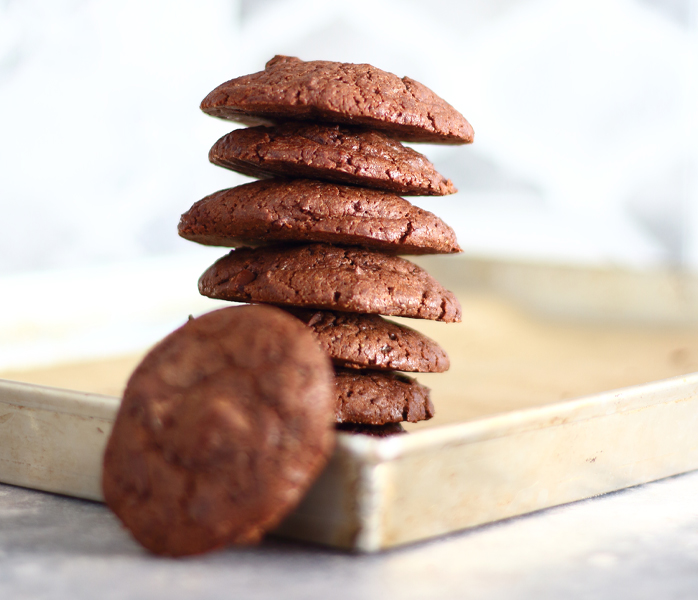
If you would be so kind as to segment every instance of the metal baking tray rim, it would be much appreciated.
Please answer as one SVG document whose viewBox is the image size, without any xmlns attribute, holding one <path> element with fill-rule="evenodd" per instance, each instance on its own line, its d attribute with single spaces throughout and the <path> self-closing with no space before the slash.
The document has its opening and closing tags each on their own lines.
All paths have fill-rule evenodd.
<svg viewBox="0 0 698 600">
<path fill-rule="evenodd" d="M 538 429 L 554 427 L 604 416 L 638 410 L 653 405 L 680 402 L 698 394 L 698 372 L 684 375 L 527 408 L 493 414 L 460 423 L 450 424 L 414 431 L 409 434 L 380 438 L 338 432 L 337 441 L 338 449 L 368 464 L 382 463 L 434 448 L 489 440 Z M 81 416 L 114 420 L 121 400 L 117 397 L 0 379 L 0 402 L 13 405 Z"/>
</svg>

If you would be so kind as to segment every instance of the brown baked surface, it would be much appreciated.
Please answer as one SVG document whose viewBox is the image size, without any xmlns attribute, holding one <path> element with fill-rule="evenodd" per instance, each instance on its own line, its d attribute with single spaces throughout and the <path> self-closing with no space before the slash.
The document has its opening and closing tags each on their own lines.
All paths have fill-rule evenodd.
<svg viewBox="0 0 698 600">
<path fill-rule="evenodd" d="M 356 187 L 303 179 L 274 179 L 253 182 L 214 193 L 197 202 L 181 217 L 178 230 L 181 237 L 201 244 L 231 247 L 287 241 L 306 242 L 323 242 L 348 245 L 357 245 L 397 254 L 423 254 L 460 252 L 454 231 L 434 214 L 419 208 L 391 193 Z"/>
<path fill-rule="evenodd" d="M 330 456 L 334 439 L 333 412 L 335 404 L 330 363 L 305 325 L 274 307 L 248 306 L 227 308 L 193 319 L 161 341 L 145 357 L 129 379 L 104 458 L 103 489 L 105 500 L 141 544 L 155 553 L 175 556 L 200 553 L 233 543 L 254 543 L 293 509 Z"/>
<path fill-rule="evenodd" d="M 446 352 L 433 340 L 413 329 L 374 315 L 288 308 L 290 313 L 308 325 L 315 333 L 323 349 L 331 358 L 335 366 L 344 368 L 390 370 L 411 372 L 434 373 L 447 371 L 450 365 Z"/>
<path fill-rule="evenodd" d="M 255 125 L 275 121 L 292 120 L 317 121 L 364 126 L 385 131 L 397 139 L 448 144 L 460 144 L 473 142 L 473 129 L 461 114 L 427 87 L 407 77 L 402 78 L 369 65 L 319 61 L 305 62 L 293 57 L 275 56 L 266 65 L 263 71 L 233 79 L 217 87 L 201 102 L 201 109 L 209 115 Z"/>
<path fill-rule="evenodd" d="M 423 269 L 402 258 L 357 248 L 346 248 L 324 244 L 309 244 L 297 246 L 271 246 L 255 248 L 239 248 L 220 259 L 205 271 L 199 280 L 199 290 L 202 295 L 219 299 L 243 302 L 258 302 L 278 305 L 408 317 L 453 322 L 459 321 L 461 317 L 460 305 L 454 294 L 445 289 Z"/>
<path fill-rule="evenodd" d="M 403 423 L 388 423 L 384 425 L 369 425 L 353 423 L 338 423 L 336 426 L 337 430 L 340 431 L 352 434 L 360 434 L 375 437 L 387 437 L 398 434 L 403 434 L 407 433 L 402 424 Z"/>
<path fill-rule="evenodd" d="M 335 383 L 337 392 L 337 401 L 335 417 L 337 423 L 355 423 L 373 425 L 380 425 L 405 421 L 416 422 L 430 419 L 434 414 L 434 408 L 429 396 L 429 389 L 419 384 L 415 379 L 393 372 L 363 371 L 336 369 Z"/>
<path fill-rule="evenodd" d="M 259 126 L 235 130 L 219 139 L 209 151 L 209 162 L 254 177 L 262 178 L 277 177 L 303 177 L 385 190 L 404 195 L 448 195 L 457 191 L 451 181 L 443 177 L 426 157 L 382 132 L 329 124 L 288 122 L 272 127 Z"/>
</svg>

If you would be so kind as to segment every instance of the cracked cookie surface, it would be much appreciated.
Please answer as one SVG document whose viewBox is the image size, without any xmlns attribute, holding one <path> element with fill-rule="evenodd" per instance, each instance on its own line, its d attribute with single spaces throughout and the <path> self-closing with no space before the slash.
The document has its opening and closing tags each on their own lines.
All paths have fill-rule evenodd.
<svg viewBox="0 0 698 600">
<path fill-rule="evenodd" d="M 434 414 L 434 408 L 429 396 L 429 389 L 419 383 L 414 379 L 394 372 L 362 371 L 336 369 L 335 385 L 337 392 L 337 402 L 335 416 L 337 423 L 350 423 L 372 425 L 381 425 L 406 421 L 417 422 L 430 419 Z"/>
<path fill-rule="evenodd" d="M 297 246 L 271 246 L 255 248 L 238 248 L 214 263 L 199 279 L 199 290 L 202 295 L 219 299 L 242 302 L 256 302 L 288 306 L 408 317 L 453 322 L 461 321 L 461 307 L 455 295 L 444 288 L 422 268 L 402 258 L 358 248 L 347 248 L 322 244 L 309 244 Z"/>
<path fill-rule="evenodd" d="M 378 131 L 357 129 L 339 125 L 287 122 L 274 127 L 252 127 L 233 131 L 219 139 L 210 150 L 209 159 L 211 163 L 254 177 L 263 178 L 276 177 L 303 177 L 385 190 L 404 195 L 445 195 L 457 192 L 452 182 L 443 177 L 425 156 Z"/>
<path fill-rule="evenodd" d="M 255 543 L 296 505 L 328 459 L 334 443 L 334 412 L 336 399 L 330 362 L 307 327 L 281 310 L 265 306 L 228 307 L 193 319 L 155 345 L 129 379 L 104 457 L 103 490 L 106 502 L 143 546 L 156 553 L 175 556 L 200 553 L 233 543 Z"/>
<path fill-rule="evenodd" d="M 449 369 L 450 363 L 446 352 L 433 340 L 415 330 L 374 315 L 288 308 L 288 312 L 305 323 L 314 331 L 322 348 L 331 358 L 335 366 L 344 368 L 390 370 L 412 372 L 443 372 Z"/>
<path fill-rule="evenodd" d="M 391 193 L 304 179 L 274 179 L 253 182 L 211 194 L 193 205 L 180 219 L 179 236 L 201 244 L 232 247 L 285 241 L 330 243 L 362 246 L 392 253 L 409 254 L 455 253 L 460 251 L 454 231 L 435 215 L 418 207 Z"/>
<path fill-rule="evenodd" d="M 355 64 L 324 61 L 303 61 L 295 57 L 275 56 L 265 66 L 265 70 L 233 79 L 215 88 L 201 103 L 201 109 L 209 115 L 253 125 L 292 119 L 356 125 L 385 131 L 397 139 L 412 141 L 451 144 L 469 143 L 473 141 L 473 129 L 461 114 L 427 87 L 408 77 L 402 78 L 367 64 Z"/>
</svg>

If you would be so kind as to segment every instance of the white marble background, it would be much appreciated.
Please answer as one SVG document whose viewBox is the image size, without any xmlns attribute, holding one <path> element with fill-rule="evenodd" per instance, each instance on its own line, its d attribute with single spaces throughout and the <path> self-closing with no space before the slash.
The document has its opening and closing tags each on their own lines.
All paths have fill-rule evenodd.
<svg viewBox="0 0 698 600">
<path fill-rule="evenodd" d="M 358 0 L 350 3 L 306 0 L 105 1 L 93 0 L 0 0 L 0 202 L 3 218 L 0 255 L 0 367 L 58 360 L 128 347 L 94 324 L 85 330 L 96 340 L 73 351 L 37 350 L 46 336 L 46 322 L 74 332 L 84 311 L 98 311 L 95 323 L 140 311 L 139 288 L 127 275 L 133 268 L 146 279 L 183 265 L 182 276 L 204 269 L 221 251 L 200 248 L 176 237 L 178 216 L 202 196 L 246 179 L 207 163 L 208 147 L 231 126 L 201 114 L 197 105 L 209 90 L 227 78 L 258 70 L 275 53 L 318 59 L 364 62 L 423 81 L 457 107 L 475 125 L 476 143 L 469 147 L 420 147 L 461 190 L 456 196 L 418 201 L 453 224 L 468 254 L 580 264 L 698 269 L 698 26 L 698 0 L 451 0 Z M 157 320 L 158 306 L 182 286 L 151 292 L 152 315 L 133 327 L 140 329 Z M 182 297 L 188 311 L 201 310 L 193 278 Z M 175 322 L 164 319 L 145 337 L 155 339 Z M 110 328 L 124 338 L 124 328 L 115 323 Z M 27 346 L 21 359 L 17 344 Z"/>
</svg>

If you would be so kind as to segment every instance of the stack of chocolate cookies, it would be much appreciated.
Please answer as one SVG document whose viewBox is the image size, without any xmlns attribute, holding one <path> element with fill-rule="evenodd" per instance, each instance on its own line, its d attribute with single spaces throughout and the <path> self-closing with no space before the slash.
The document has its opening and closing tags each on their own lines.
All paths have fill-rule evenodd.
<svg viewBox="0 0 698 600">
<path fill-rule="evenodd" d="M 367 65 L 314 61 L 278 56 L 267 63 L 264 71 L 230 80 L 209 93 L 200 106 L 207 114 L 243 123 L 250 127 L 233 131 L 214 143 L 208 158 L 214 163 L 260 180 L 217 192 L 195 203 L 180 219 L 179 235 L 197 243 L 235 248 L 201 275 L 198 288 L 204 296 L 232 301 L 271 304 L 284 308 L 311 328 L 335 365 L 336 419 L 339 428 L 384 433 L 399 431 L 403 421 L 414 422 L 431 418 L 434 412 L 427 389 L 401 372 L 442 372 L 449 368 L 449 359 L 437 343 L 418 332 L 378 315 L 395 316 L 459 322 L 461 311 L 457 298 L 419 267 L 397 255 L 442 254 L 460 252 L 453 230 L 436 216 L 409 203 L 401 195 L 444 195 L 457 191 L 425 157 L 397 140 L 461 145 L 472 141 L 473 129 L 456 110 L 423 85 Z"/>
</svg>

